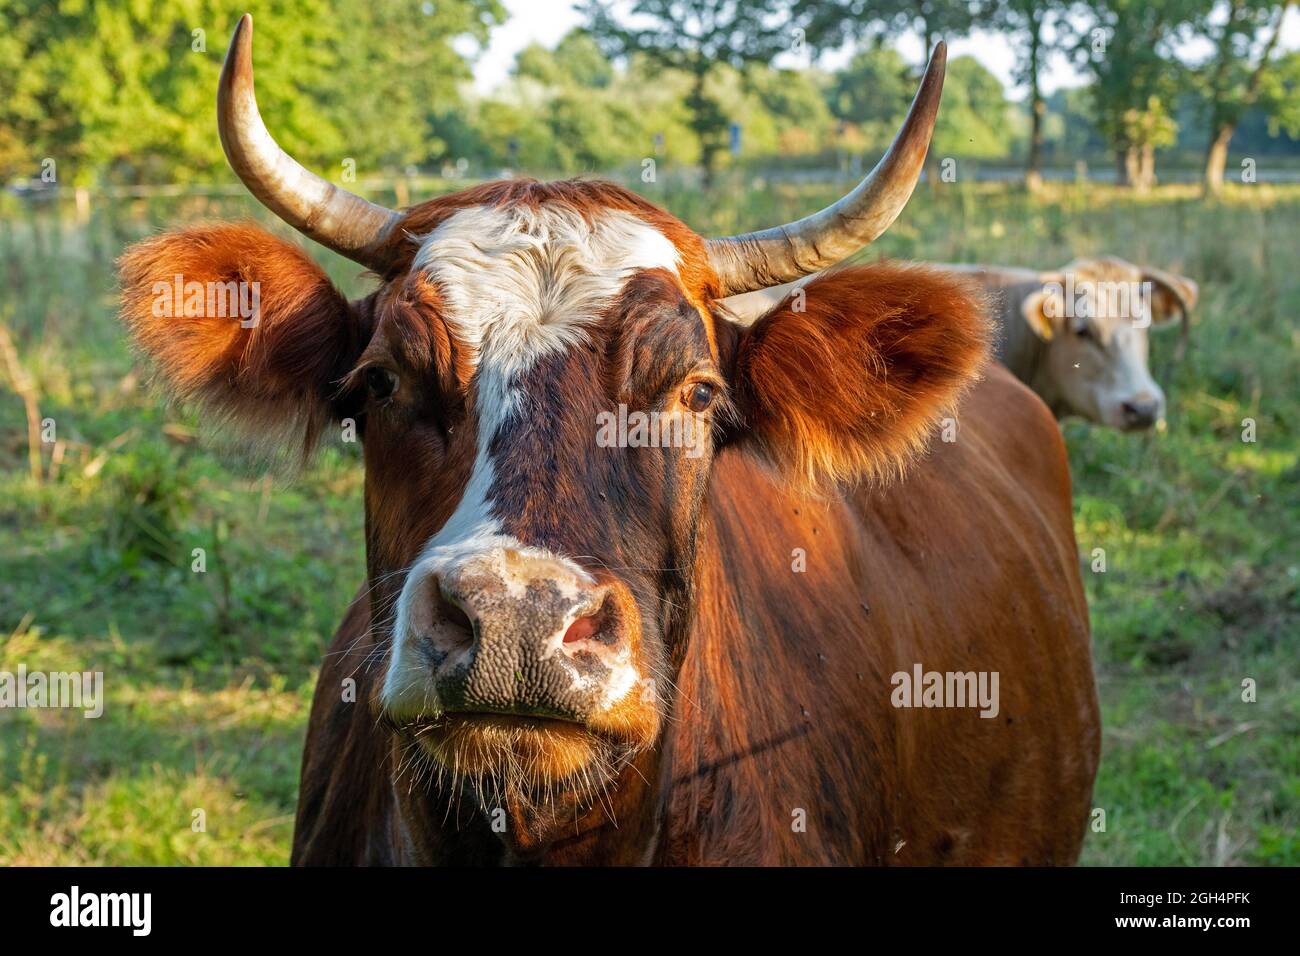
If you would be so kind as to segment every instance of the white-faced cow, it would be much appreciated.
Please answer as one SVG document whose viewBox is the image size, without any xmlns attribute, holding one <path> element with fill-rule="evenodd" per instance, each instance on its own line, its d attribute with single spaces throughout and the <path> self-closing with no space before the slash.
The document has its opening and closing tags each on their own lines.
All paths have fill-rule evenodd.
<svg viewBox="0 0 1300 956">
<path fill-rule="evenodd" d="M 1166 327 L 1179 318 L 1182 330 L 1178 353 L 1185 347 L 1190 312 L 1199 296 L 1196 282 L 1186 277 L 1107 256 L 1078 259 L 1055 273 L 997 266 L 943 264 L 936 268 L 970 277 L 987 295 L 996 328 L 994 356 L 1045 401 L 1058 417 L 1073 416 L 1124 430 L 1143 430 L 1164 419 L 1165 393 L 1149 369 L 1148 329 Z M 729 304 L 734 317 L 743 323 L 753 321 L 812 280 L 804 279 L 734 297 Z"/>
<path fill-rule="evenodd" d="M 825 269 L 883 232 L 901 210 L 918 177 L 940 98 L 944 57 L 938 48 L 893 148 L 854 193 L 817 215 L 763 232 L 707 241 L 647 201 L 609 182 L 492 182 L 394 213 L 341 190 L 302 168 L 273 142 L 256 111 L 251 74 L 251 19 L 237 28 L 219 85 L 218 121 L 229 161 L 256 197 L 296 229 L 374 270 L 379 288 L 349 303 L 300 249 L 250 225 L 198 225 L 141 242 L 123 257 L 124 319 L 175 391 L 252 432 L 316 442 L 342 419 L 355 420 L 364 445 L 367 575 L 323 663 L 308 728 L 292 857 L 296 864 L 568 863 L 753 864 L 1069 864 L 1081 849 L 1098 755 L 1099 725 L 1064 450 L 1047 407 L 1003 371 L 985 367 L 987 321 L 967 280 L 898 263 L 837 271 L 810 285 L 803 310 L 784 302 L 747 328 L 731 320 L 723 298 Z M 254 324 L 201 313 L 155 316 L 154 288 L 179 276 L 198 283 L 260 282 L 260 316 Z M 598 442 L 599 423 L 619 409 L 692 416 L 704 442 Z M 925 448 L 929 433 L 948 416 L 953 439 Z"/>
<path fill-rule="evenodd" d="M 1165 418 L 1165 393 L 1149 369 L 1148 329 L 1167 327 L 1179 318 L 1183 337 L 1178 350 L 1184 347 L 1190 314 L 1198 295 L 1197 283 L 1186 277 L 1108 256 L 1078 259 L 1058 271 L 1048 273 L 993 267 L 966 267 L 991 295 L 997 329 L 996 356 L 1047 403 L 1058 416 L 1076 415 L 1092 422 L 1126 430 L 1146 429 Z"/>
</svg>

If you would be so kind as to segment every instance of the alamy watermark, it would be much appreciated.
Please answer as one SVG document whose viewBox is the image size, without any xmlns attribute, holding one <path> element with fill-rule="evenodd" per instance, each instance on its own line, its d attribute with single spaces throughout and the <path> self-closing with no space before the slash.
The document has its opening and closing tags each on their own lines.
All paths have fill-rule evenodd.
<svg viewBox="0 0 1300 956">
<path fill-rule="evenodd" d="M 68 893 L 56 893 L 50 898 L 51 911 L 49 920 L 52 927 L 130 928 L 135 937 L 149 936 L 151 931 L 151 912 L 152 894 L 147 892 L 113 893 L 82 892 L 78 885 L 73 885 Z"/>
<path fill-rule="evenodd" d="M 238 318 L 242 328 L 254 328 L 260 320 L 260 283 L 237 281 L 186 281 L 182 274 L 176 274 L 171 281 L 159 281 L 152 284 L 153 303 L 152 314 L 157 318 L 191 317 L 204 318 Z"/>
<path fill-rule="evenodd" d="M 100 718 L 104 712 L 103 672 L 52 672 L 28 671 L 25 665 L 19 665 L 16 672 L 0 671 L 0 709 L 16 708 L 51 709 L 81 709 L 86 719 Z"/>
<path fill-rule="evenodd" d="M 709 436 L 708 427 L 701 416 L 676 410 L 669 412 L 657 412 L 629 411 L 625 403 L 620 403 L 616 411 L 602 411 L 596 415 L 596 445 L 602 448 L 661 448 L 678 447 L 686 449 L 686 458 L 698 458 L 703 455 Z"/>
<path fill-rule="evenodd" d="M 1049 318 L 1073 318 L 1110 317 L 1131 319 L 1136 328 L 1145 328 L 1151 324 L 1152 283 L 1148 281 L 1135 282 L 1076 279 L 1074 273 L 1066 273 L 1064 283 L 1054 280 L 1042 284 L 1046 299 L 1043 306 L 1044 315 Z"/>
<path fill-rule="evenodd" d="M 999 672 L 974 671 L 960 672 L 923 671 L 921 663 L 914 663 L 911 673 L 900 671 L 891 675 L 891 703 L 896 708 L 980 708 L 980 718 L 991 719 L 999 714 Z"/>
</svg>

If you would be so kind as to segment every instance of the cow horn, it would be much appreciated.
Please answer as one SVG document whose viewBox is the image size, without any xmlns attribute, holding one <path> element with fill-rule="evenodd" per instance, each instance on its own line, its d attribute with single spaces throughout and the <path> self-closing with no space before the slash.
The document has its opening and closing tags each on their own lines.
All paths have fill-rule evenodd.
<svg viewBox="0 0 1300 956">
<path fill-rule="evenodd" d="M 400 218 L 400 214 L 354 195 L 306 169 L 283 150 L 270 135 L 260 115 L 255 98 L 252 63 L 252 16 L 244 13 L 236 27 L 223 65 L 218 88 L 217 111 L 220 138 L 230 165 L 252 194 L 278 217 L 308 237 L 354 261 L 381 272 L 385 264 L 378 251 Z"/>
<path fill-rule="evenodd" d="M 946 45 L 941 41 L 935 48 L 911 107 L 892 145 L 877 165 L 853 191 L 825 209 L 792 223 L 742 235 L 707 240 L 706 245 L 711 266 L 721 282 L 723 297 L 783 284 L 840 262 L 883 234 L 903 210 L 920 176 L 933 130 L 941 96 L 946 58 Z"/>
</svg>

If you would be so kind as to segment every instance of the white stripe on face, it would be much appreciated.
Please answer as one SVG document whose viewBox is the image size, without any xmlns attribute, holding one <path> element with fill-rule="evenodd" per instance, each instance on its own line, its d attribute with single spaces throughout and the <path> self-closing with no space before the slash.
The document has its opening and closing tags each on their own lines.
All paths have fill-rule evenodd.
<svg viewBox="0 0 1300 956">
<path fill-rule="evenodd" d="M 525 552 L 534 550 L 504 533 L 491 507 L 494 467 L 490 452 L 493 440 L 517 409 L 523 397 L 515 383 L 539 359 L 586 341 L 586 328 L 596 321 L 636 271 L 662 267 L 677 276 L 679 254 L 672 241 L 646 222 L 623 211 L 605 211 L 587 215 L 565 207 L 479 206 L 459 210 L 423 239 L 413 264 L 437 283 L 446 305 L 446 323 L 467 347 L 476 373 L 477 450 L 473 468 L 460 502 L 446 524 L 427 542 L 406 580 L 398 602 L 392 656 L 382 695 L 385 705 L 406 709 L 428 692 L 429 676 L 404 647 L 413 636 L 420 610 L 414 602 L 428 599 L 427 579 L 450 571 L 472 558 L 506 547 Z"/>
</svg>

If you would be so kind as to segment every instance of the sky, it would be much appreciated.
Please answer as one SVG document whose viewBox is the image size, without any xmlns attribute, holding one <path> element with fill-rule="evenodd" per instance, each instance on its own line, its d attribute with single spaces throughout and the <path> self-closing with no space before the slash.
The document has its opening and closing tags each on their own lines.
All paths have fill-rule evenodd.
<svg viewBox="0 0 1300 956">
<path fill-rule="evenodd" d="M 475 87 L 481 92 L 489 92 L 507 77 L 518 52 L 534 41 L 552 47 L 571 29 L 583 21 L 575 12 L 573 0 L 504 0 L 510 19 L 492 32 L 487 49 L 478 58 L 474 65 Z M 1001 80 L 1014 95 L 1020 95 L 1012 80 L 1013 54 L 1005 38 L 999 34 L 977 32 L 971 36 L 950 43 L 949 59 L 964 55 L 972 55 Z M 1044 78 L 1044 89 L 1049 94 L 1059 88 L 1081 85 L 1083 77 L 1069 64 L 1059 57 L 1052 60 Z M 1300 9 L 1293 7 L 1288 13 L 1284 26 L 1281 47 L 1290 50 L 1300 49 Z M 899 51 L 910 61 L 919 63 L 922 59 L 922 41 L 916 35 L 907 35 L 898 42 Z M 821 63 L 828 68 L 836 68 L 848 60 L 849 50 L 829 53 Z M 1198 51 L 1194 48 L 1182 52 L 1195 55 Z"/>
</svg>

